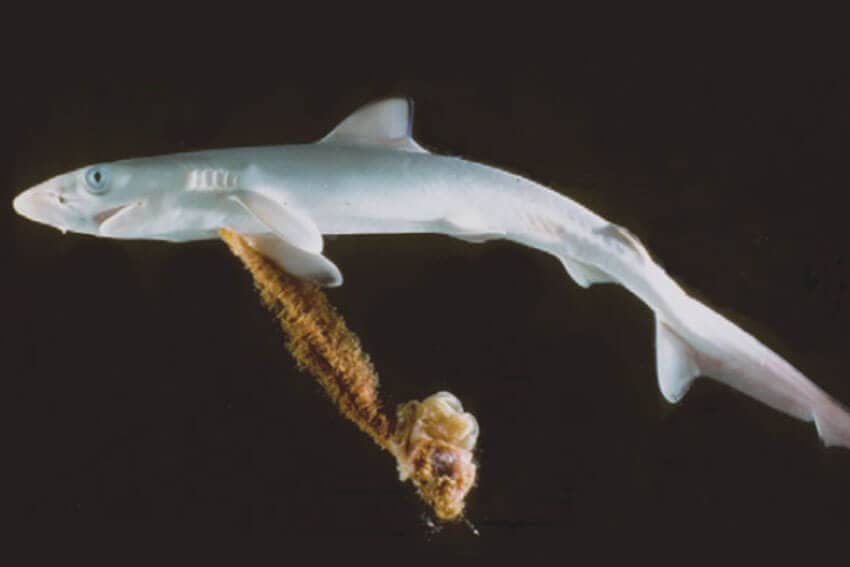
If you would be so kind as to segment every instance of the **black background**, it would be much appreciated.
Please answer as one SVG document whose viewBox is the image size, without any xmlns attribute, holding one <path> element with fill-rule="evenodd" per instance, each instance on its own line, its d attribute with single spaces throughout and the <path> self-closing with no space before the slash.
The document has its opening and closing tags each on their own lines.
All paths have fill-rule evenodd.
<svg viewBox="0 0 850 567">
<path fill-rule="evenodd" d="M 93 162 L 195 149 L 308 142 L 321 136 L 359 105 L 389 95 L 409 95 L 417 102 L 414 136 L 431 150 L 498 165 L 549 185 L 636 233 L 677 281 L 768 344 L 837 398 L 850 404 L 850 231 L 847 216 L 850 80 L 840 30 L 792 13 L 782 24 L 762 13 L 752 18 L 654 17 L 652 29 L 619 12 L 591 23 L 565 15 L 526 21 L 514 14 L 439 12 L 394 21 L 335 12 L 302 17 L 281 5 L 275 12 L 236 10 L 209 21 L 194 13 L 114 11 L 80 19 L 54 13 L 47 23 L 9 21 L 5 159 L 0 207 L 3 277 L 2 387 L 9 440 L 6 445 L 9 533 L 29 554 L 112 563 L 218 561 L 231 564 L 291 560 L 296 549 L 339 558 L 407 561 L 413 558 L 487 554 L 561 562 L 611 555 L 632 559 L 735 557 L 744 549 L 774 557 L 815 559 L 846 539 L 850 525 L 850 451 L 822 448 L 812 426 L 792 420 L 712 382 L 700 380 L 678 408 L 665 404 L 655 384 L 652 316 L 640 302 L 615 285 L 578 289 L 552 257 L 500 241 L 475 246 L 440 236 L 360 236 L 327 240 L 327 254 L 344 270 L 345 285 L 328 293 L 373 357 L 387 398 L 397 403 L 448 388 L 480 421 L 480 480 L 467 509 L 481 536 L 458 524 L 435 531 L 410 487 L 398 483 L 392 460 L 336 413 L 312 379 L 296 371 L 274 321 L 261 308 L 247 275 L 219 241 L 185 244 L 110 241 L 60 233 L 13 215 L 12 196 L 48 177 Z"/>
</svg>

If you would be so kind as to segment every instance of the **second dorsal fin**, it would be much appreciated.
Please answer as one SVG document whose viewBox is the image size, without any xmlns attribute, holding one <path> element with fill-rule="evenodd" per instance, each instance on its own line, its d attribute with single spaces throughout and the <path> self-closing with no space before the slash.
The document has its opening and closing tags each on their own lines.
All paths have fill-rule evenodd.
<svg viewBox="0 0 850 567">
<path fill-rule="evenodd" d="M 334 143 L 350 145 L 376 146 L 403 151 L 429 153 L 412 139 L 413 103 L 411 99 L 399 98 L 390 98 L 365 105 L 351 114 L 318 143 L 329 144 Z"/>
</svg>

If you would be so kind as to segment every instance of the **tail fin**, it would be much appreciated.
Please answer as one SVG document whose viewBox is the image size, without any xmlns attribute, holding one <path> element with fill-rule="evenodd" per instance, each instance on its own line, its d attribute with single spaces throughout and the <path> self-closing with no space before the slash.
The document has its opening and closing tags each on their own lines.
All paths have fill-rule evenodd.
<svg viewBox="0 0 850 567">
<path fill-rule="evenodd" d="M 624 250 L 633 252 L 641 261 L 618 267 L 619 275 L 614 275 L 593 264 L 577 260 L 568 251 L 538 244 L 532 239 L 516 239 L 521 243 L 551 252 L 559 258 L 569 275 L 582 287 L 609 282 L 620 283 L 646 303 L 656 313 L 656 346 L 658 382 L 663 395 L 671 404 L 680 401 L 697 377 L 704 376 L 716 379 L 778 410 L 807 422 L 814 422 L 821 438 L 827 446 L 840 446 L 850 449 L 850 412 L 778 355 L 735 324 L 688 295 L 659 267 L 652 262 L 642 245 L 624 229 L 612 225 L 593 232 L 608 238 Z M 618 266 L 614 262 L 605 269 Z"/>
<path fill-rule="evenodd" d="M 656 339 L 658 379 L 661 392 L 668 401 L 675 403 L 682 399 L 693 381 L 699 376 L 710 376 L 776 409 L 805 421 L 814 421 L 821 438 L 826 445 L 850 448 L 850 413 L 837 402 L 774 352 L 731 322 L 694 299 L 688 296 L 674 322 L 665 321 L 660 314 L 656 316 Z"/>
<path fill-rule="evenodd" d="M 814 419 L 819 435 L 826 446 L 841 446 L 846 448 L 850 448 L 850 416 L 846 410 L 831 400 L 826 400 L 830 403 L 824 403 L 822 408 L 815 414 Z"/>
</svg>

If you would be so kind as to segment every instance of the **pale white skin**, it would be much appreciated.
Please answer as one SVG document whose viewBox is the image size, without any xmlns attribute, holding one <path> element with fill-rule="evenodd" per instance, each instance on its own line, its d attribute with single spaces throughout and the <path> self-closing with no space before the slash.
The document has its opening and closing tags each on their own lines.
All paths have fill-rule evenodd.
<svg viewBox="0 0 850 567">
<path fill-rule="evenodd" d="M 439 233 L 475 242 L 502 238 L 558 256 L 571 277 L 582 286 L 606 282 L 622 284 L 650 307 L 656 316 L 657 366 L 660 390 L 671 403 L 680 400 L 696 376 L 711 376 L 779 410 L 805 421 L 814 421 L 825 444 L 850 447 L 850 413 L 779 356 L 731 322 L 686 294 L 650 257 L 640 243 L 625 230 L 562 195 L 516 174 L 457 158 L 432 155 L 410 138 L 411 114 L 408 101 L 391 98 L 363 107 L 340 124 L 332 133 L 316 144 L 215 150 L 127 160 L 83 168 L 49 180 L 19 195 L 13 203 L 17 213 L 64 230 L 104 237 L 185 241 L 216 238 L 218 229 L 228 227 L 248 236 L 254 246 L 293 274 L 327 285 L 341 285 L 342 277 L 335 265 L 322 255 L 322 234 Z"/>
</svg>

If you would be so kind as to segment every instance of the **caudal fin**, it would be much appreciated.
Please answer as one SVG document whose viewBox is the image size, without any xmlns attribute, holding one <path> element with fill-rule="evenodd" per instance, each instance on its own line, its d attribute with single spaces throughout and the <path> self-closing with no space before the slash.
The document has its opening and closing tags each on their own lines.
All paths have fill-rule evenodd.
<svg viewBox="0 0 850 567">
<path fill-rule="evenodd" d="M 670 403 L 677 403 L 684 397 L 695 379 L 704 376 L 718 380 L 773 408 L 804 421 L 815 423 L 818 433 L 826 445 L 850 448 L 850 412 L 777 354 L 730 321 L 687 294 L 658 266 L 654 265 L 642 245 L 624 229 L 612 225 L 593 232 L 611 241 L 611 247 L 632 255 L 621 261 L 618 277 L 609 273 L 612 264 L 605 270 L 596 265 L 575 259 L 567 250 L 552 249 L 546 245 L 536 245 L 532 239 L 517 241 L 551 252 L 558 257 L 573 280 L 584 288 L 597 283 L 615 282 L 623 285 L 652 308 L 656 315 L 656 355 L 658 384 L 663 395 Z"/>
<path fill-rule="evenodd" d="M 850 448 L 850 413 L 837 402 L 778 355 L 731 322 L 692 298 L 688 298 L 674 324 L 656 316 L 656 341 L 658 382 L 662 393 L 669 402 L 676 403 L 682 399 L 695 379 L 700 376 L 707 376 L 718 380 L 776 409 L 805 421 L 814 421 L 820 436 L 826 445 Z"/>
<path fill-rule="evenodd" d="M 822 408 L 814 415 L 815 423 L 819 434 L 826 446 L 841 446 L 846 448 L 850 448 L 850 415 L 844 408 L 828 399 L 828 403 L 824 403 Z"/>
</svg>

